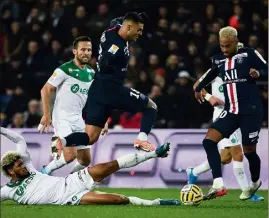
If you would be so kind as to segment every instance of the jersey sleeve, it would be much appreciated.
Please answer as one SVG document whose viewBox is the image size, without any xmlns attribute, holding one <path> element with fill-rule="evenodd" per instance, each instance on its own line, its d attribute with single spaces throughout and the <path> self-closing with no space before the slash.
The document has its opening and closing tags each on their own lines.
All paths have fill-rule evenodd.
<svg viewBox="0 0 269 218">
<path fill-rule="evenodd" d="M 195 90 L 197 92 L 199 92 L 215 79 L 218 75 L 218 68 L 216 64 L 215 65 L 214 57 L 212 60 L 212 66 L 199 80 L 200 83 L 198 85 Z"/>
<path fill-rule="evenodd" d="M 23 137 L 20 135 L 12 131 L 2 127 L 0 127 L 1 129 L 1 135 L 3 135 L 9 139 L 16 144 L 16 148 L 17 152 L 19 152 L 22 156 L 22 158 L 26 163 L 31 161 L 30 155 L 28 151 L 26 143 Z"/>
<path fill-rule="evenodd" d="M 251 49 L 251 57 L 252 67 L 260 72 L 261 76 L 265 76 L 268 77 L 268 65 L 266 61 L 262 56 L 257 50 Z"/>
<path fill-rule="evenodd" d="M 9 196 L 9 191 L 7 186 L 3 186 L 2 188 L 1 186 L 0 193 L 0 201 L 12 200 Z"/>
<path fill-rule="evenodd" d="M 64 71 L 59 68 L 57 68 L 49 79 L 48 82 L 50 84 L 57 88 L 60 85 L 68 78 L 68 76 Z"/>
</svg>

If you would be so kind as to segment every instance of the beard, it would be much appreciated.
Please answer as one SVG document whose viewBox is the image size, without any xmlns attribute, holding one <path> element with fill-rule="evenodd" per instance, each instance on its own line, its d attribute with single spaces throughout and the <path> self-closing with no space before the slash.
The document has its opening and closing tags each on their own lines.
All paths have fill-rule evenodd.
<svg viewBox="0 0 269 218">
<path fill-rule="evenodd" d="M 88 58 L 83 57 L 85 58 L 77 58 L 78 61 L 81 65 L 88 64 L 90 60 L 90 58 L 86 57 Z M 86 61 L 86 59 L 87 59 L 87 60 Z"/>
</svg>

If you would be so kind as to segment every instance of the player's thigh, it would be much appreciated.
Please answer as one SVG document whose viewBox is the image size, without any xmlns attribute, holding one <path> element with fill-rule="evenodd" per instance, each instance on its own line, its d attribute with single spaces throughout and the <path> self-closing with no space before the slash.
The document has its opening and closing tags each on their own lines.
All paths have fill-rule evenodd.
<svg viewBox="0 0 269 218">
<path fill-rule="evenodd" d="M 117 109 L 133 113 L 142 112 L 149 102 L 149 98 L 135 89 L 124 86 L 121 86 L 119 90 L 119 96 L 117 97 L 117 101 L 115 101 L 114 105 Z"/>
<path fill-rule="evenodd" d="M 241 115 L 240 120 L 240 126 L 242 137 L 242 144 L 245 146 L 252 146 L 257 144 L 258 142 L 262 119 L 262 114 L 257 113 L 255 114 L 251 114 Z"/>
<path fill-rule="evenodd" d="M 93 125 L 86 125 L 86 133 L 88 134 L 90 143 L 89 144 L 91 145 L 98 141 L 100 135 L 103 127 L 101 127 Z"/>
<path fill-rule="evenodd" d="M 107 120 L 110 115 L 111 110 L 109 106 L 94 98 L 90 98 L 88 95 L 87 101 L 86 116 L 85 122 L 87 125 L 94 126 L 98 127 L 102 129 L 104 126 Z M 94 129 L 97 130 L 98 128 Z M 91 129 L 93 129 L 92 127 Z"/>
<path fill-rule="evenodd" d="M 82 205 L 98 204 L 98 205 L 102 204 L 103 205 L 116 205 L 125 204 L 129 204 L 129 199 L 123 195 L 106 193 L 102 192 L 88 192 L 81 198 L 80 203 Z"/>
<path fill-rule="evenodd" d="M 93 178 L 93 181 L 98 182 L 100 182 L 104 180 L 105 178 L 119 170 L 119 166 L 117 161 L 115 160 L 105 163 L 101 163 L 91 167 L 87 167 L 89 175 Z"/>
<path fill-rule="evenodd" d="M 232 133 L 237 129 L 239 128 L 239 119 L 238 115 L 233 114 L 228 112 L 225 110 L 222 111 L 222 112 L 216 120 L 211 124 L 210 129 L 214 129 L 221 133 L 222 137 L 225 138 L 229 138 Z"/>
</svg>

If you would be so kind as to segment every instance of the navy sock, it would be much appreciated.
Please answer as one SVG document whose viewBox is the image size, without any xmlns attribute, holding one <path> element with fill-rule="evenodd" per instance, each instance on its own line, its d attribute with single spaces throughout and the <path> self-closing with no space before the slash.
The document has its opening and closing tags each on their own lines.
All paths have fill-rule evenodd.
<svg viewBox="0 0 269 218">
<path fill-rule="evenodd" d="M 203 145 L 205 150 L 207 154 L 207 158 L 211 169 L 212 169 L 213 178 L 215 179 L 216 178 L 222 177 L 221 166 L 221 158 L 218 150 L 217 143 L 209 139 L 204 139 L 203 141 Z"/>
<path fill-rule="evenodd" d="M 244 154 L 247 159 L 248 159 L 250 172 L 251 174 L 251 178 L 252 182 L 256 182 L 258 181 L 260 177 L 261 161 L 257 153 L 255 152 L 248 152 Z"/>
<path fill-rule="evenodd" d="M 87 133 L 79 132 L 75 132 L 77 133 L 73 133 L 63 138 L 66 140 L 65 146 L 69 147 L 74 146 L 79 146 L 83 145 L 87 146 L 89 143 L 89 137 Z"/>
<path fill-rule="evenodd" d="M 150 132 L 154 124 L 156 116 L 157 116 L 157 110 L 153 108 L 145 108 L 144 112 L 143 113 L 142 119 L 141 121 L 140 132 L 144 132 L 148 135 Z"/>
</svg>

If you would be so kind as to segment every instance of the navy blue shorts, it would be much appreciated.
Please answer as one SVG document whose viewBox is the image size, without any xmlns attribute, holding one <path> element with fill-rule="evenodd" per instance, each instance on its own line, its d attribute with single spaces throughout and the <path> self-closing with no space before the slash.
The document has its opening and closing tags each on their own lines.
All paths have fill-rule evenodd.
<svg viewBox="0 0 269 218">
<path fill-rule="evenodd" d="M 216 129 L 218 131 L 222 134 L 224 138 L 229 138 L 229 137 L 236 129 L 240 128 L 242 135 L 242 144 L 247 146 L 248 145 L 255 145 L 258 143 L 259 133 L 260 131 L 263 114 L 262 113 L 244 114 L 234 114 L 227 112 L 229 111 L 224 110 L 220 115 L 215 122 L 213 122 L 210 128 Z"/>
<path fill-rule="evenodd" d="M 103 128 L 112 110 L 117 110 L 124 111 L 132 113 L 142 112 L 147 105 L 149 100 L 148 97 L 136 90 L 131 88 L 129 88 L 123 85 L 108 81 L 95 79 L 93 82 L 89 90 L 88 95 L 86 106 L 86 125 L 92 125 L 97 126 Z"/>
</svg>

